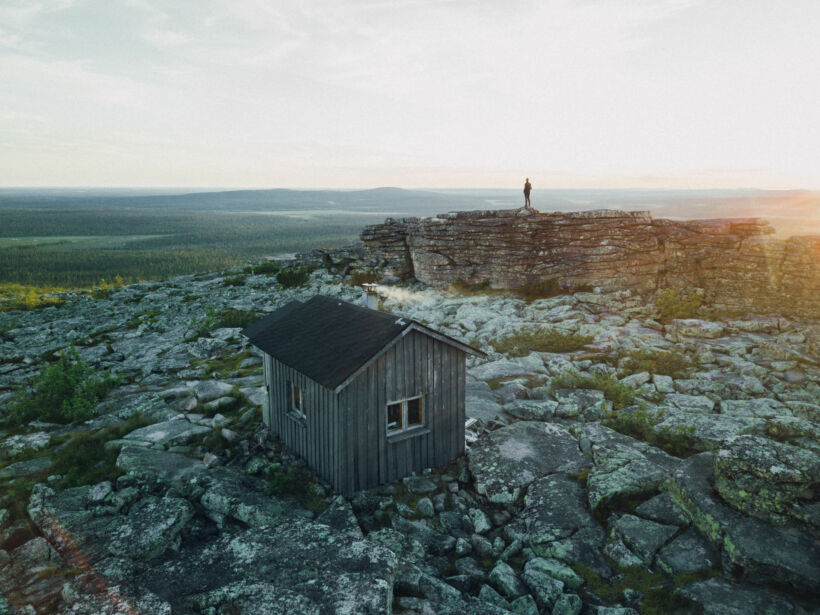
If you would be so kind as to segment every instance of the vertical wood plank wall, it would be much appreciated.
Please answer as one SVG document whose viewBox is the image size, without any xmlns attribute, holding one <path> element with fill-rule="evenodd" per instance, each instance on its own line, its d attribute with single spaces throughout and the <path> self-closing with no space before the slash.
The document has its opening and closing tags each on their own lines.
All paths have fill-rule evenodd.
<svg viewBox="0 0 820 615">
<path fill-rule="evenodd" d="M 449 345 L 415 331 L 403 338 L 341 392 L 338 397 L 338 411 L 341 454 L 344 464 L 339 470 L 339 482 L 332 483 L 344 495 L 396 480 L 429 467 L 445 465 L 464 452 L 464 398 L 465 354 Z M 390 443 L 386 436 L 386 404 L 423 394 L 424 422 L 430 433 Z"/>
<path fill-rule="evenodd" d="M 293 369 L 266 355 L 267 382 L 269 386 L 270 429 L 277 434 L 285 445 L 304 459 L 323 478 L 335 486 L 338 479 L 338 469 L 341 464 L 336 453 L 339 449 L 334 443 L 338 423 L 335 408 L 335 396 L 333 392 Z M 288 381 L 295 383 L 303 392 L 304 400 L 305 424 L 288 416 L 290 393 Z"/>
</svg>

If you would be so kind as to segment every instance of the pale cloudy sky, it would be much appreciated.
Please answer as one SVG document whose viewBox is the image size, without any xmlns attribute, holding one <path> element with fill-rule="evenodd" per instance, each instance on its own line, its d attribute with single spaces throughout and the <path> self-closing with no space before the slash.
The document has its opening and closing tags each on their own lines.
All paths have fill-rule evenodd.
<svg viewBox="0 0 820 615">
<path fill-rule="evenodd" d="M 820 188 L 820 0 L 365 0 L 300 2 L 279 0 L 0 0 L 0 185 L 298 187 L 516 187 L 529 175 L 537 187 L 709 187 Z"/>
</svg>

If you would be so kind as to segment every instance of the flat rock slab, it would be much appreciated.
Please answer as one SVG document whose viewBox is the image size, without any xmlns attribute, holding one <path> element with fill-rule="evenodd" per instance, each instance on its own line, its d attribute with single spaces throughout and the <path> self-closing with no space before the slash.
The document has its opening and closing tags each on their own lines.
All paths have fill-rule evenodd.
<svg viewBox="0 0 820 615">
<path fill-rule="evenodd" d="M 201 425 L 197 425 L 183 419 L 175 419 L 151 425 L 137 429 L 125 435 L 123 439 L 147 442 L 153 445 L 167 447 L 187 444 L 196 437 L 212 432 L 210 428 Z"/>
<path fill-rule="evenodd" d="M 205 472 L 205 466 L 201 461 L 187 457 L 183 455 L 139 446 L 123 446 L 117 459 L 116 466 L 120 469 L 140 479 L 176 486 L 184 485 Z"/>
<path fill-rule="evenodd" d="M 618 519 L 613 526 L 613 534 L 621 538 L 631 551 L 637 555 L 645 565 L 650 566 L 657 550 L 673 537 L 677 532 L 679 528 L 673 525 L 667 525 L 648 520 L 629 514 L 625 514 Z"/>
<path fill-rule="evenodd" d="M 0 442 L 0 461 L 8 459 L 27 451 L 36 451 L 47 447 L 50 441 L 50 437 L 48 433 L 44 432 L 35 432 L 28 434 L 11 436 L 1 441 Z"/>
<path fill-rule="evenodd" d="M 611 500 L 656 492 L 667 478 L 673 469 L 679 465 L 680 460 L 655 447 L 597 424 L 588 424 L 578 429 L 578 433 L 588 440 L 592 446 L 594 464 L 589 473 L 587 483 L 591 508 L 595 509 Z"/>
<path fill-rule="evenodd" d="M 201 611 L 225 612 L 238 606 L 242 612 L 267 613 L 337 613 L 373 615 L 391 612 L 392 588 L 397 562 L 394 553 L 365 539 L 355 539 L 326 525 L 300 519 L 289 519 L 277 524 L 222 536 L 213 542 L 182 551 L 180 556 L 138 577 L 136 583 L 147 588 L 171 604 L 173 612 L 190 612 L 192 603 Z"/>
<path fill-rule="evenodd" d="M 296 516 L 309 517 L 311 513 L 305 509 L 293 498 L 276 498 L 264 494 L 265 481 L 227 468 L 217 468 L 209 471 L 202 479 L 209 485 L 199 501 L 207 514 L 221 526 L 227 516 L 254 527 L 277 523 L 284 518 Z"/>
<path fill-rule="evenodd" d="M 698 448 L 704 450 L 715 450 L 732 437 L 755 433 L 761 433 L 765 430 L 766 420 L 762 418 L 749 416 L 734 416 L 718 414 L 699 414 L 686 412 L 666 414 L 662 421 L 654 425 L 653 429 L 662 434 L 686 433 L 686 437 Z"/>
<path fill-rule="evenodd" d="M 720 337 L 725 333 L 725 326 L 721 323 L 696 319 L 675 319 L 670 322 L 666 329 L 683 336 L 712 339 Z"/>
<path fill-rule="evenodd" d="M 672 575 L 709 569 L 718 565 L 720 561 L 720 556 L 710 543 L 694 528 L 689 528 L 658 551 L 656 561 L 658 566 L 665 572 Z"/>
<path fill-rule="evenodd" d="M 33 459 L 16 462 L 11 464 L 0 470 L 0 480 L 11 478 L 16 478 L 29 475 L 46 470 L 51 466 L 51 459 L 47 456 Z"/>
<path fill-rule="evenodd" d="M 576 480 L 560 474 L 555 474 L 537 480 L 531 484 L 525 497 L 523 509 L 516 519 L 507 526 L 508 538 L 520 540 L 540 557 L 557 559 L 569 563 L 579 561 L 591 567 L 601 574 L 609 574 L 609 569 L 601 553 L 605 535 L 604 530 L 591 514 L 588 506 L 586 491 L 582 484 Z"/>
<path fill-rule="evenodd" d="M 808 593 L 820 591 L 820 544 L 806 537 L 785 532 L 761 520 L 747 517 L 728 505 L 715 493 L 711 482 L 713 470 L 712 452 L 692 456 L 685 460 L 673 474 L 669 484 L 669 491 L 672 498 L 686 513 L 695 525 L 709 541 L 724 553 L 724 564 L 727 574 L 740 573 L 752 583 L 762 583 L 773 582 L 790 584 L 800 591 Z"/>
<path fill-rule="evenodd" d="M 566 429 L 556 424 L 530 421 L 522 421 L 489 433 L 481 437 L 468 451 L 468 462 L 476 484 L 476 490 L 495 503 L 511 503 L 518 499 L 525 487 L 538 478 L 557 472 L 577 471 L 590 465 L 590 461 L 580 452 L 576 438 Z"/>
<path fill-rule="evenodd" d="M 160 396 L 154 393 L 148 392 L 144 392 L 123 397 L 113 402 L 107 400 L 103 402 L 103 405 L 113 405 L 114 409 L 113 413 L 118 417 L 122 419 L 127 419 L 137 414 L 155 421 L 163 421 L 168 420 L 179 414 L 168 406 Z"/>
<path fill-rule="evenodd" d="M 738 585 L 719 578 L 713 578 L 706 581 L 697 582 L 677 589 L 675 593 L 696 603 L 701 607 L 704 615 L 790 615 L 796 611 L 791 602 L 782 596 L 761 588 Z"/>
<path fill-rule="evenodd" d="M 151 496 L 144 498 L 133 505 L 127 516 L 112 537 L 108 547 L 110 553 L 116 556 L 146 561 L 160 555 L 170 548 L 177 548 L 179 544 L 179 533 L 194 514 L 192 506 L 184 498 L 160 498 Z"/>
</svg>

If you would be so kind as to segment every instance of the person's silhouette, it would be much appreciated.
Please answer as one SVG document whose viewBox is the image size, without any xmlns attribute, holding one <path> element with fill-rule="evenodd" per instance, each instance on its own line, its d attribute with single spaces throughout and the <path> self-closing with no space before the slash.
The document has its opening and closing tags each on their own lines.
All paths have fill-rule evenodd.
<svg viewBox="0 0 820 615">
<path fill-rule="evenodd" d="M 532 188 L 529 178 L 526 178 L 524 186 L 524 190 L 523 190 L 525 198 L 525 208 L 530 209 L 531 207 L 530 195 Z"/>
</svg>

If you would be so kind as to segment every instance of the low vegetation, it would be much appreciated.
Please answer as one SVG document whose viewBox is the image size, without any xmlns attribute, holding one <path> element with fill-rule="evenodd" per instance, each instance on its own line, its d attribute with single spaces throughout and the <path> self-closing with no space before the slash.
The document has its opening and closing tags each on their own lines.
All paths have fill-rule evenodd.
<svg viewBox="0 0 820 615">
<path fill-rule="evenodd" d="M 311 271 L 307 268 L 292 267 L 282 270 L 276 274 L 276 279 L 282 287 L 286 289 L 305 285 L 309 281 Z"/>
<path fill-rule="evenodd" d="M 123 287 L 126 283 L 123 277 L 117 274 L 112 283 L 108 283 L 105 278 L 101 278 L 98 284 L 93 287 L 91 293 L 93 298 L 98 299 L 108 298 L 112 293 Z"/>
<path fill-rule="evenodd" d="M 245 282 L 247 277 L 246 275 L 235 275 L 226 277 L 223 281 L 223 287 L 229 287 L 242 286 Z"/>
<path fill-rule="evenodd" d="M 658 572 L 652 572 L 641 566 L 628 567 L 618 570 L 619 574 L 606 581 L 596 571 L 582 563 L 576 562 L 572 566 L 576 573 L 584 579 L 586 589 L 607 602 L 623 603 L 625 590 L 634 590 L 642 595 L 638 607 L 639 615 L 681 615 L 692 612 L 690 602 L 674 594 L 675 590 L 686 585 L 710 578 L 719 572 L 711 570 L 669 576 Z"/>
<path fill-rule="evenodd" d="M 655 305 L 657 312 L 659 322 L 666 323 L 675 319 L 697 318 L 700 310 L 703 305 L 703 296 L 701 292 L 697 291 L 680 291 L 670 288 L 659 290 L 655 299 Z"/>
<path fill-rule="evenodd" d="M 635 399 L 635 392 L 629 387 L 619 382 L 614 377 L 594 374 L 583 374 L 576 372 L 566 372 L 555 377 L 551 380 L 550 387 L 552 391 L 563 389 L 589 389 L 602 391 L 606 399 L 611 401 L 615 410 L 622 409 L 633 404 Z"/>
<path fill-rule="evenodd" d="M 150 420 L 138 414 L 121 423 L 95 432 L 85 432 L 74 435 L 63 444 L 56 448 L 53 458 L 55 468 L 66 469 L 61 481 L 61 486 L 66 488 L 115 479 L 120 473 L 115 464 L 119 451 L 117 446 L 105 446 L 108 442 L 119 439 L 134 430 L 152 424 Z"/>
<path fill-rule="evenodd" d="M 513 356 L 524 356 L 534 351 L 540 352 L 565 353 L 580 350 L 593 341 L 592 337 L 569 333 L 554 329 L 542 328 L 524 330 L 496 341 L 493 345 L 496 351 Z"/>
<path fill-rule="evenodd" d="M 41 369 L 40 373 L 27 385 L 30 394 L 20 394 L 17 402 L 12 405 L 9 416 L 11 422 L 21 425 L 35 420 L 57 423 L 67 423 L 84 421 L 92 418 L 96 406 L 105 395 L 119 384 L 120 380 L 118 376 L 105 372 L 95 372 L 80 356 L 73 347 L 62 352 L 56 362 Z"/>
<path fill-rule="evenodd" d="M 221 328 L 243 328 L 250 324 L 259 318 L 258 313 L 252 310 L 243 310 L 232 308 L 217 309 L 212 307 L 206 307 L 206 315 L 201 319 L 191 323 L 192 328 L 191 332 L 186 338 L 187 341 L 197 340 L 200 337 L 208 337 L 215 330 Z"/>
<path fill-rule="evenodd" d="M 348 285 L 355 286 L 359 286 L 363 284 L 376 283 L 383 277 L 379 272 L 367 269 L 363 269 L 352 272 L 346 282 Z"/>
<path fill-rule="evenodd" d="M 0 312 L 19 310 L 29 311 L 52 306 L 58 307 L 63 304 L 63 300 L 54 294 L 62 291 L 63 289 L 55 287 L 29 286 L 13 283 L 0 283 Z"/>
<path fill-rule="evenodd" d="M 604 420 L 604 425 L 621 433 L 652 444 L 672 455 L 679 457 L 686 457 L 699 451 L 694 439 L 695 427 L 682 425 L 667 427 L 659 430 L 658 425 L 665 419 L 665 411 L 651 412 L 645 407 L 639 407 L 634 410 L 616 413 Z"/>
<path fill-rule="evenodd" d="M 263 261 L 263 262 L 245 267 L 245 272 L 254 274 L 255 275 L 275 275 L 280 271 L 281 267 L 274 261 Z"/>
<path fill-rule="evenodd" d="M 642 350 L 637 350 L 618 356 L 619 364 L 621 359 L 625 359 L 621 365 L 620 370 L 622 377 L 643 372 L 668 376 L 674 378 L 685 378 L 697 367 L 696 363 L 678 350 L 666 351 Z"/>
<path fill-rule="evenodd" d="M 318 514 L 326 510 L 327 504 L 324 498 L 311 489 L 311 485 L 316 483 L 316 477 L 305 468 L 293 466 L 286 467 L 278 464 L 268 472 L 268 480 L 266 491 L 267 495 L 293 496 L 306 508 Z"/>
</svg>

